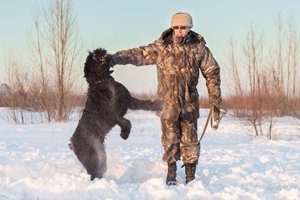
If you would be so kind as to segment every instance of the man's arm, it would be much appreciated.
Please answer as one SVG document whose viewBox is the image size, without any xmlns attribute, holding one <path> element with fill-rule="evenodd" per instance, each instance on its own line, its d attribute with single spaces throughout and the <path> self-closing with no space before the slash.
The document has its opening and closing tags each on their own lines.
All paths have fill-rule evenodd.
<svg viewBox="0 0 300 200">
<path fill-rule="evenodd" d="M 206 84 L 208 91 L 209 97 L 209 101 L 210 105 L 214 105 L 215 109 L 219 109 L 222 101 L 220 85 L 221 84 L 220 73 L 220 68 L 218 64 L 214 58 L 211 52 L 208 47 L 205 46 L 202 53 L 201 57 L 202 57 L 200 65 L 200 68 L 203 75 L 206 80 Z"/>
<path fill-rule="evenodd" d="M 157 59 L 158 55 L 158 48 L 157 41 L 146 46 L 143 46 L 126 50 L 119 51 L 112 55 L 112 63 L 113 65 L 120 64 L 122 65 L 131 64 L 138 66 L 156 64 Z"/>
</svg>

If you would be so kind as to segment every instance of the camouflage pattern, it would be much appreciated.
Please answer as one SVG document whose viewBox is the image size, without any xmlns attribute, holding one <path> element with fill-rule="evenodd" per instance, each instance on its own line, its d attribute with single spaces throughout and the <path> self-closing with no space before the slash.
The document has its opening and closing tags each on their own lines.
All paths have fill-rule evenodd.
<svg viewBox="0 0 300 200">
<path fill-rule="evenodd" d="M 165 152 L 162 158 L 164 162 L 165 161 L 169 163 L 175 162 L 180 159 L 181 155 L 183 163 L 197 163 L 200 155 L 200 143 L 198 142 L 197 131 L 197 119 L 191 121 L 185 120 L 180 119 L 176 121 L 161 119 L 162 131 L 163 132 L 162 137 L 162 144 Z M 180 141 L 181 143 L 181 152 L 180 149 Z"/>
<path fill-rule="evenodd" d="M 206 44 L 204 38 L 200 35 L 192 31 L 185 37 L 183 41 L 177 42 L 173 33 L 173 29 L 171 28 L 162 33 L 160 38 L 148 45 L 118 52 L 112 56 L 113 64 L 132 64 L 138 66 L 155 64 L 157 67 L 157 73 L 158 83 L 157 94 L 164 104 L 161 114 L 162 134 L 162 141 L 165 152 L 163 160 L 169 162 L 175 161 L 180 159 L 180 153 L 184 163 L 197 163 L 200 152 L 200 145 L 197 138 L 197 120 L 199 117 L 199 95 L 196 87 L 198 83 L 200 70 L 206 80 L 206 84 L 208 91 L 210 104 L 221 105 L 220 74 L 220 68 Z M 180 152 L 180 141 L 182 144 L 182 151 Z"/>
</svg>

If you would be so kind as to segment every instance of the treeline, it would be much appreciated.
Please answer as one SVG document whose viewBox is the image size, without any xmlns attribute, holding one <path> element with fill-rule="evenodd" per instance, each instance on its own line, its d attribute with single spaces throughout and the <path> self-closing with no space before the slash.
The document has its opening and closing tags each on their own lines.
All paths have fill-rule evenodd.
<svg viewBox="0 0 300 200">
<path fill-rule="evenodd" d="M 76 84 L 78 79 L 79 71 L 82 65 L 79 61 L 81 48 L 81 43 L 78 37 L 76 19 L 74 15 L 72 0 L 61 0 L 59 1 L 49 1 L 49 4 L 45 5 L 37 10 L 35 17 L 33 18 L 32 31 L 28 38 L 29 43 L 28 54 L 30 56 L 26 59 L 31 63 L 26 63 L 22 62 L 19 56 L 9 55 L 5 63 L 7 84 L 9 87 L 9 92 L 2 92 L 0 102 L 3 106 L 7 106 L 11 108 L 12 114 L 7 118 L 17 123 L 24 123 L 23 115 L 18 114 L 24 110 L 42 113 L 41 121 L 64 121 L 68 119 L 70 113 L 75 106 L 82 106 L 82 96 L 77 94 L 81 87 Z"/>
<path fill-rule="evenodd" d="M 252 25 L 249 30 L 243 43 L 240 47 L 236 47 L 235 43 L 233 39 L 229 39 L 229 52 L 226 69 L 229 69 L 227 79 L 233 80 L 230 84 L 231 95 L 225 99 L 224 103 L 226 107 L 233 109 L 236 116 L 245 119 L 253 125 L 256 135 L 268 135 L 271 139 L 274 122 L 273 118 L 279 116 L 292 116 L 300 118 L 300 96 L 299 79 L 300 37 L 296 21 L 292 16 L 287 20 L 283 20 L 280 15 L 275 23 L 275 39 L 259 30 L 257 26 Z M 268 128 L 264 130 L 262 127 L 267 125 Z M 273 34 L 274 32 L 268 32 L 268 34 Z"/>
<path fill-rule="evenodd" d="M 37 15 L 33 20 L 33 31 L 29 40 L 31 45 L 29 49 L 31 53 L 30 63 L 25 65 L 15 56 L 8 57 L 5 64 L 7 69 L 6 73 L 8 89 L 0 93 L 0 106 L 11 107 L 11 114 L 5 118 L 16 123 L 26 123 L 22 114 L 30 112 L 34 115 L 39 112 L 40 121 L 66 121 L 74 108 L 83 106 L 86 98 L 81 86 L 76 85 L 78 79 L 83 79 L 79 75 L 82 70 L 83 63 L 79 63 L 81 43 L 77 34 L 76 19 L 73 10 L 72 0 L 62 0 L 53 2 L 40 10 L 43 15 Z M 222 62 L 222 70 L 227 70 L 222 80 L 222 89 L 231 92 L 223 98 L 223 106 L 234 111 L 235 116 L 245 119 L 253 125 L 256 135 L 271 135 L 273 124 L 273 118 L 277 116 L 294 116 L 300 118 L 299 57 L 300 59 L 299 33 L 297 23 L 293 17 L 284 21 L 280 15 L 275 24 L 273 33 L 269 31 L 267 35 L 256 26 L 252 25 L 242 42 L 238 43 L 232 38 L 228 41 L 228 54 L 227 61 Z M 155 98 L 155 94 L 134 94 L 135 96 Z M 264 131 L 261 127 L 268 122 L 268 130 Z M 207 101 L 203 100 L 201 104 L 208 107 Z"/>
</svg>

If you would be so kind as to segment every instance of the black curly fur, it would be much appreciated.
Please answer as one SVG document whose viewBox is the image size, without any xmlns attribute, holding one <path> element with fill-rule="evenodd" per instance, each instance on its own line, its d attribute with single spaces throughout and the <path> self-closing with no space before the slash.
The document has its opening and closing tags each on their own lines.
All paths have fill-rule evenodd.
<svg viewBox="0 0 300 200">
<path fill-rule="evenodd" d="M 129 108 L 135 110 L 140 109 L 154 111 L 159 111 L 161 107 L 161 101 L 140 100 L 132 97 L 126 87 L 120 83 L 116 82 L 110 74 L 113 72 L 110 68 L 110 58 L 105 49 L 100 48 L 88 53 L 84 69 L 84 75 L 89 85 L 86 104 L 81 118 L 75 131 L 70 140 L 70 147 L 74 152 L 79 160 L 87 170 L 87 173 L 91 175 L 91 181 L 95 178 L 102 178 L 107 168 L 106 159 L 106 155 L 104 143 L 105 137 L 108 133 L 117 123 L 121 128 L 121 132 L 120 136 L 124 139 L 127 139 L 130 133 L 131 128 L 131 124 L 129 120 L 123 117 Z"/>
</svg>

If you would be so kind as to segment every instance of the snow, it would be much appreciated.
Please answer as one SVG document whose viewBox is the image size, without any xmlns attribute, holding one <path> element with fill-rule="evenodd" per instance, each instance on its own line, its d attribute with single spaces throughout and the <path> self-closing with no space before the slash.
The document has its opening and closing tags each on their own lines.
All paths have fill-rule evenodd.
<svg viewBox="0 0 300 200">
<path fill-rule="evenodd" d="M 300 124 L 299 120 L 289 117 L 276 118 L 273 130 L 273 141 L 263 136 L 255 138 L 252 127 L 234 118 L 229 114 L 225 116 L 218 130 L 214 131 L 209 128 L 201 143 L 201 154 L 196 173 L 196 180 L 186 185 L 184 169 L 181 162 L 177 162 L 178 186 L 166 186 L 165 181 L 167 166 L 161 159 L 163 151 L 160 140 L 161 136 L 160 121 L 154 112 L 138 111 L 129 111 L 126 117 L 131 120 L 133 127 L 129 139 L 125 141 L 119 137 L 120 127 L 114 127 L 107 137 L 106 145 L 108 160 L 108 169 L 105 178 L 92 181 L 73 153 L 68 147 L 69 140 L 77 125 L 77 120 L 71 120 L 65 123 L 52 123 L 17 125 L 8 123 L 5 119 L 0 121 L 0 199 L 73 199 L 129 199 L 218 199 L 300 199 Z M 201 116 L 198 122 L 199 136 L 206 119 L 207 110 L 201 110 Z"/>
</svg>

